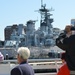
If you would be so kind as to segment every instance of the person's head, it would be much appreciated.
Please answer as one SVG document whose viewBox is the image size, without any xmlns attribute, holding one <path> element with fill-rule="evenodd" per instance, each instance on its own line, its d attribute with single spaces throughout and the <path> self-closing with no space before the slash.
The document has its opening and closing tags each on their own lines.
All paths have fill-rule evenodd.
<svg viewBox="0 0 75 75">
<path fill-rule="evenodd" d="M 66 53 L 65 52 L 61 54 L 61 59 L 63 64 L 65 61 L 65 59 L 66 55 L 65 57 Z"/>
<path fill-rule="evenodd" d="M 18 53 L 17 57 L 18 63 L 20 63 L 24 61 L 27 61 L 28 57 L 29 59 L 30 54 L 30 50 L 26 47 L 20 47 L 19 49 L 18 47 L 17 55 Z"/>
<path fill-rule="evenodd" d="M 72 27 L 71 25 L 67 25 L 65 28 L 66 33 L 70 32 Z"/>
</svg>

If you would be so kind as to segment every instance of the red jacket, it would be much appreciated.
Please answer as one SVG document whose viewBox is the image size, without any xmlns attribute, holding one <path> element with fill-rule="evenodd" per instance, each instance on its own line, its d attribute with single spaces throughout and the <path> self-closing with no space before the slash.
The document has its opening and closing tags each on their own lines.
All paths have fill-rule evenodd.
<svg viewBox="0 0 75 75">
<path fill-rule="evenodd" d="M 64 63 L 61 67 L 58 73 L 56 74 L 59 75 L 70 75 L 70 72 L 66 63 Z"/>
</svg>

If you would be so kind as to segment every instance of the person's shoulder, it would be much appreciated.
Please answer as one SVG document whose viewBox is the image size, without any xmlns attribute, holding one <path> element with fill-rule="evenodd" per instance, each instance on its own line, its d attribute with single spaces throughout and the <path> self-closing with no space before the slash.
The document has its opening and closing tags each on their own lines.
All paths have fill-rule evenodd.
<svg viewBox="0 0 75 75">
<path fill-rule="evenodd" d="M 75 35 L 71 35 L 69 38 L 69 40 L 72 40 L 70 41 L 75 40 Z"/>
<path fill-rule="evenodd" d="M 72 38 L 74 36 L 75 38 L 75 34 L 71 35 Z"/>
<path fill-rule="evenodd" d="M 19 69 L 19 66 L 16 67 L 11 70 L 11 75 L 17 74 L 15 75 L 20 75 L 21 73 Z"/>
<path fill-rule="evenodd" d="M 15 67 L 10 71 L 14 71 L 19 70 L 19 67 L 17 66 Z"/>
<path fill-rule="evenodd" d="M 11 71 L 20 71 L 19 68 L 21 66 L 17 65 L 19 66 L 14 67 Z"/>
</svg>

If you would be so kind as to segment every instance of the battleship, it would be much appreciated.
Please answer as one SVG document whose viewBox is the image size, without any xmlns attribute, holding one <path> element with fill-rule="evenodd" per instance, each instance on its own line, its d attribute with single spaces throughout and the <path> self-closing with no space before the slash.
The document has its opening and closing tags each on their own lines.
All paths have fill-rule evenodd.
<svg viewBox="0 0 75 75">
<path fill-rule="evenodd" d="M 63 51 L 57 47 L 56 48 L 55 41 L 56 39 L 60 33 L 61 30 L 58 28 L 53 28 L 53 27 L 52 23 L 54 22 L 53 18 L 50 17 L 54 14 L 51 14 L 51 11 L 53 11 L 52 7 L 51 9 L 47 9 L 46 6 L 46 4 L 43 4 L 43 0 L 41 0 L 41 8 L 38 10 L 36 11 L 39 12 L 41 16 L 40 19 L 41 17 L 40 22 L 40 26 L 36 31 L 35 26 L 35 22 L 36 24 L 37 20 L 31 20 L 27 21 L 26 26 L 22 24 L 17 25 L 17 24 L 12 26 L 8 26 L 4 29 L 5 31 L 5 37 L 4 46 L 2 47 L 0 47 L 0 50 L 4 56 L 5 58 L 7 53 L 10 59 L 13 58 L 17 57 L 16 56 L 16 52 L 18 48 L 19 47 L 24 46 L 29 48 L 31 52 L 31 54 L 30 58 L 48 58 L 53 56 L 50 56 L 51 51 L 53 53 L 57 52 L 59 56 L 60 51 L 61 52 Z M 54 55 L 56 56 L 52 55 L 54 56 L 52 57 L 57 57 L 57 54 Z"/>
<path fill-rule="evenodd" d="M 10 73 L 11 69 L 18 65 L 16 58 L 16 55 L 18 47 L 24 46 L 29 48 L 31 53 L 30 59 L 28 61 L 29 63 L 33 68 L 35 72 L 35 75 L 56 75 L 57 71 L 58 73 L 59 67 L 60 67 L 62 63 L 60 58 L 62 50 L 58 48 L 55 44 L 55 40 L 58 36 L 61 30 L 58 28 L 53 28 L 52 24 L 53 22 L 53 18 L 51 18 L 52 14 L 49 12 L 54 10 L 51 8 L 50 10 L 46 8 L 46 4 L 43 4 L 43 0 L 41 0 L 41 7 L 38 11 L 41 15 L 40 26 L 36 31 L 35 26 L 35 24 L 37 20 L 31 20 L 27 21 L 27 23 L 25 27 L 23 24 L 22 24 L 10 26 L 7 26 L 5 29 L 5 34 L 6 32 L 5 36 L 4 46 L 2 46 L 4 47 L 0 46 L 0 53 L 1 51 L 4 56 L 5 60 L 1 61 L 0 62 L 0 75 L 10 75 Z M 9 60 L 9 59 L 13 59 L 14 60 Z M 13 26 L 13 31 L 12 29 Z M 9 32 L 9 35 L 8 33 L 7 32 Z M 8 34 L 8 36 L 7 35 Z"/>
</svg>

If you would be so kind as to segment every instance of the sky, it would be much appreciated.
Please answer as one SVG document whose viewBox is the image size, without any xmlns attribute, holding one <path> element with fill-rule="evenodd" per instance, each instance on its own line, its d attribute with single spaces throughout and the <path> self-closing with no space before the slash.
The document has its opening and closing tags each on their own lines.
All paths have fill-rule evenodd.
<svg viewBox="0 0 75 75">
<path fill-rule="evenodd" d="M 22 24 L 26 25 L 26 22 L 29 20 L 35 20 L 39 19 L 38 20 L 35 25 L 36 30 L 39 26 L 40 28 L 40 13 L 36 12 L 35 11 L 40 9 L 41 5 L 41 0 L 0 0 L 0 40 L 4 40 L 4 30 L 6 26 L 12 26 L 14 24 Z M 55 10 L 50 12 L 50 13 L 54 15 L 50 17 L 54 19 L 54 20 L 53 24 L 52 22 L 53 27 L 60 28 L 60 29 L 64 29 L 67 24 L 70 24 L 71 20 L 71 19 L 75 19 L 75 0 L 43 0 L 43 4 L 46 4 L 46 6 L 49 10 L 51 7 Z"/>
</svg>

